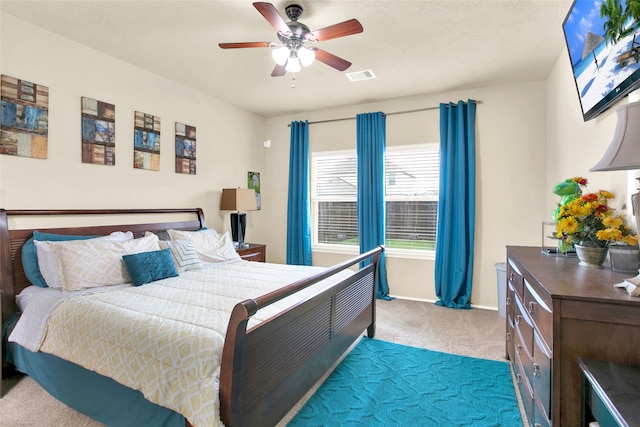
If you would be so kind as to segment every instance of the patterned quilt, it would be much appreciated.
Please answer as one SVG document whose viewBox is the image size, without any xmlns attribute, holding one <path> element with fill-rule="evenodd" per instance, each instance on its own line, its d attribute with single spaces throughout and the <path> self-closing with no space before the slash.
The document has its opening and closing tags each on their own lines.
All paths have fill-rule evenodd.
<svg viewBox="0 0 640 427">
<path fill-rule="evenodd" d="M 235 304 L 245 299 L 253 298 L 323 270 L 323 268 L 281 265 L 242 261 L 183 273 L 178 277 L 161 280 L 143 286 L 118 288 L 111 291 L 82 295 L 61 301 L 51 314 L 41 351 L 53 354 L 111 378 L 133 389 L 140 390 L 148 400 L 181 413 L 194 426 L 211 426 L 222 425 L 219 416 L 219 368 L 229 316 Z M 250 325 L 266 319 L 290 305 L 352 273 L 347 270 L 340 275 L 293 296 L 287 298 L 257 313 L 251 321 Z"/>
</svg>

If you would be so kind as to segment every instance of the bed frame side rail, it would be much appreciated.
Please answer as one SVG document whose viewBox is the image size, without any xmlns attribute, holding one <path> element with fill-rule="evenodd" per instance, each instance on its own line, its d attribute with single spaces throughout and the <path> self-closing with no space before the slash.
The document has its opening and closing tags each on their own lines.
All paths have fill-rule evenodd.
<svg viewBox="0 0 640 427">
<path fill-rule="evenodd" d="M 258 298 L 241 302 L 234 307 L 227 332 L 222 361 L 220 383 L 221 417 L 226 426 L 274 425 L 281 420 L 361 335 L 366 328 L 369 337 L 373 337 L 375 330 L 375 285 L 379 256 L 385 249 L 381 246 L 366 253 L 337 265 L 319 274 L 292 284 Z M 247 323 L 250 317 L 262 308 L 331 276 L 356 264 L 371 259 L 371 263 L 334 285 L 248 330 Z"/>
</svg>

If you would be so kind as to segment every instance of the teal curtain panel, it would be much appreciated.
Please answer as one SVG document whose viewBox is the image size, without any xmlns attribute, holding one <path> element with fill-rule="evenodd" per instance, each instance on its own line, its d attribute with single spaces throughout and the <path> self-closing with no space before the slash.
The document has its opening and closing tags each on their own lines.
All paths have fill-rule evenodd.
<svg viewBox="0 0 640 427">
<path fill-rule="evenodd" d="M 356 118 L 357 142 L 356 146 L 357 160 L 357 206 L 360 253 L 366 252 L 385 243 L 385 156 L 386 134 L 386 116 L 381 112 L 358 114 Z M 390 300 L 385 263 L 385 254 L 383 253 L 379 259 L 377 281 L 376 298 Z M 367 265 L 370 261 L 364 261 L 361 266 Z"/>
<path fill-rule="evenodd" d="M 290 158 L 289 171 L 287 225 L 287 239 L 286 260 L 287 264 L 296 265 L 312 265 L 311 234 L 310 202 L 309 185 L 309 148 L 308 121 L 295 121 L 291 123 L 290 142 Z"/>
<path fill-rule="evenodd" d="M 476 166 L 475 165 L 475 126 L 476 104 L 472 99 L 467 102 L 460 101 L 456 104 L 440 104 L 440 174 L 436 250 L 435 281 L 437 305 L 460 309 L 469 309 L 472 286 L 474 247 Z"/>
</svg>

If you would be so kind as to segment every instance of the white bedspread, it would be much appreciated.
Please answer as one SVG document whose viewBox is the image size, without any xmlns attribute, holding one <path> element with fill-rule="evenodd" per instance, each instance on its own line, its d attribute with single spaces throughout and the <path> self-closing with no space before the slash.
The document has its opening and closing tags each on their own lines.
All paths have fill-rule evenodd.
<svg viewBox="0 0 640 427">
<path fill-rule="evenodd" d="M 236 303 L 249 298 L 253 298 L 324 270 L 319 267 L 303 267 L 241 261 L 183 273 L 178 277 L 158 281 L 138 287 L 127 286 L 111 287 L 100 292 L 84 292 L 71 298 L 61 292 L 57 301 L 51 292 L 41 299 L 32 296 L 10 339 L 28 348 L 53 354 L 111 378 L 133 389 L 140 390 L 148 400 L 179 412 L 194 426 L 220 426 L 218 385 L 219 379 L 219 367 L 229 316 Z M 328 281 L 285 299 L 257 313 L 250 323 L 254 324 L 268 318 L 306 296 L 349 275 L 351 271 L 347 270 Z M 49 310 L 50 316 L 44 327 L 40 327 L 42 322 L 31 317 L 32 312 Z M 30 336 L 28 331 L 35 332 L 36 336 Z"/>
</svg>

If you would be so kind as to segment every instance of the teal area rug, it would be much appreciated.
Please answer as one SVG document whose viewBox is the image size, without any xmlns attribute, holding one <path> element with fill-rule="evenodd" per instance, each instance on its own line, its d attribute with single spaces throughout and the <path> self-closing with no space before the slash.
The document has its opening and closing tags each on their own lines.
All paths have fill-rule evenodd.
<svg viewBox="0 0 640 427">
<path fill-rule="evenodd" d="M 302 426 L 444 426 L 498 426 L 507 427 L 523 425 L 519 410 L 508 363 L 455 355 L 396 344 L 375 339 L 362 338 L 290 422 L 287 427 Z"/>
</svg>

